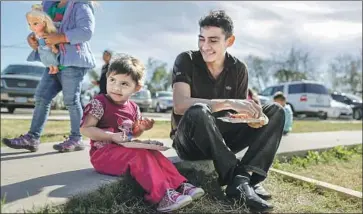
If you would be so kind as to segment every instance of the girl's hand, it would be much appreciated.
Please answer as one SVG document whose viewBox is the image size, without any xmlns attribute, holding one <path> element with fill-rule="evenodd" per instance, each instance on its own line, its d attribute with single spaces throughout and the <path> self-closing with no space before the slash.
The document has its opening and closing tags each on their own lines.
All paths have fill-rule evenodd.
<svg viewBox="0 0 363 214">
<path fill-rule="evenodd" d="M 121 143 L 128 142 L 128 137 L 125 132 L 116 132 L 118 133 L 113 133 L 112 136 L 112 141 L 116 143 Z"/>
<path fill-rule="evenodd" d="M 55 45 L 61 43 L 65 43 L 67 42 L 66 37 L 64 34 L 54 33 L 50 34 L 46 34 L 42 37 L 44 38 L 46 43 L 48 46 Z"/>
</svg>

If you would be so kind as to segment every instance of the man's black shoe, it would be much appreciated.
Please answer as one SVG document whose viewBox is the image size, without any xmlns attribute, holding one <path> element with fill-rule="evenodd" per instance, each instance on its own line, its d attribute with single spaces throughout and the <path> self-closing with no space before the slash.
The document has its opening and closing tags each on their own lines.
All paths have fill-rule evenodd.
<svg viewBox="0 0 363 214">
<path fill-rule="evenodd" d="M 257 185 L 253 186 L 253 188 L 256 194 L 261 198 L 265 200 L 268 200 L 272 198 L 272 196 L 269 192 L 268 193 L 265 189 L 261 184 L 255 184 Z"/>
<path fill-rule="evenodd" d="M 245 202 L 246 206 L 254 212 L 265 212 L 269 211 L 273 209 L 273 206 L 269 204 L 269 203 L 258 196 L 253 189 L 250 184 L 250 180 L 248 177 L 237 175 L 234 179 L 232 183 L 233 184 L 228 185 L 225 191 L 226 195 L 229 197 L 241 199 Z"/>
</svg>

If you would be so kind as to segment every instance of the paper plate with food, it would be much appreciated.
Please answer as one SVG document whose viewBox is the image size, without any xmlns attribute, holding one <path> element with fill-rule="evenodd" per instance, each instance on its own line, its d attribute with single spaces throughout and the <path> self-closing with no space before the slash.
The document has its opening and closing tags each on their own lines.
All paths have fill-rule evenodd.
<svg viewBox="0 0 363 214">
<path fill-rule="evenodd" d="M 260 123 L 264 125 L 268 124 L 269 119 L 268 118 L 265 114 L 262 114 L 262 116 L 258 118 L 254 118 L 249 115 L 250 114 L 240 113 L 230 113 L 230 114 L 224 117 L 220 117 L 216 118 L 219 119 L 225 122 L 236 123 Z"/>
<path fill-rule="evenodd" d="M 165 151 L 169 149 L 170 149 L 170 147 L 164 146 L 162 142 L 153 140 L 134 140 L 132 141 L 120 143 L 116 143 L 118 144 L 128 148 L 132 148 L 147 149 L 154 150 Z"/>
</svg>

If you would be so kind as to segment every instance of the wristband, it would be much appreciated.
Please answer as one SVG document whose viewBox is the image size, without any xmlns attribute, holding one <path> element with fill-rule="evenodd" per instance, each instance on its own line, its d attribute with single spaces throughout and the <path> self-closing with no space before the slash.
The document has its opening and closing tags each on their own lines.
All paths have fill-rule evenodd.
<svg viewBox="0 0 363 214">
<path fill-rule="evenodd" d="M 133 136 L 131 132 L 129 132 L 127 136 L 128 137 L 128 141 L 131 141 Z"/>
</svg>

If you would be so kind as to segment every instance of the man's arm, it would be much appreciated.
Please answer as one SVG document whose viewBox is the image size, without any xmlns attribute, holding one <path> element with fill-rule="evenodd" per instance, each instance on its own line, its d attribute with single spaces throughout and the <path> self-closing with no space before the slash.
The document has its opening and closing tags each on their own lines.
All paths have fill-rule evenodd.
<svg viewBox="0 0 363 214">
<path fill-rule="evenodd" d="M 247 65 L 241 62 L 241 66 L 239 69 L 237 80 L 238 81 L 236 93 L 236 98 L 241 99 L 247 99 L 248 95 L 248 72 Z"/>
<path fill-rule="evenodd" d="M 241 96 L 237 95 L 235 100 L 231 99 L 216 99 L 208 100 L 210 99 L 192 98 L 191 95 L 192 73 L 193 67 L 191 57 L 187 52 L 185 52 L 179 55 L 178 55 L 175 61 L 173 69 L 173 91 L 174 113 L 178 115 L 183 115 L 186 110 L 190 107 L 196 103 L 202 103 L 206 104 L 210 106 L 213 112 L 215 112 L 223 110 L 232 109 L 240 113 L 247 113 L 255 117 L 259 116 L 260 107 L 256 103 L 252 101 L 245 100 L 247 96 L 247 86 L 248 78 L 242 74 L 246 74 L 246 72 L 241 70 L 241 74 L 238 78 L 238 82 L 242 81 L 246 82 L 244 89 L 237 88 L 237 90 L 242 90 Z"/>
<path fill-rule="evenodd" d="M 230 100 L 224 99 L 211 99 L 213 100 L 197 98 L 192 98 L 191 95 L 190 85 L 186 83 L 182 82 L 178 82 L 173 84 L 173 89 L 174 111 L 174 113 L 179 115 L 183 115 L 186 110 L 190 107 L 196 103 L 203 103 L 208 105 L 212 108 L 212 112 L 215 112 L 228 109 L 232 109 L 231 108 Z"/>
</svg>

